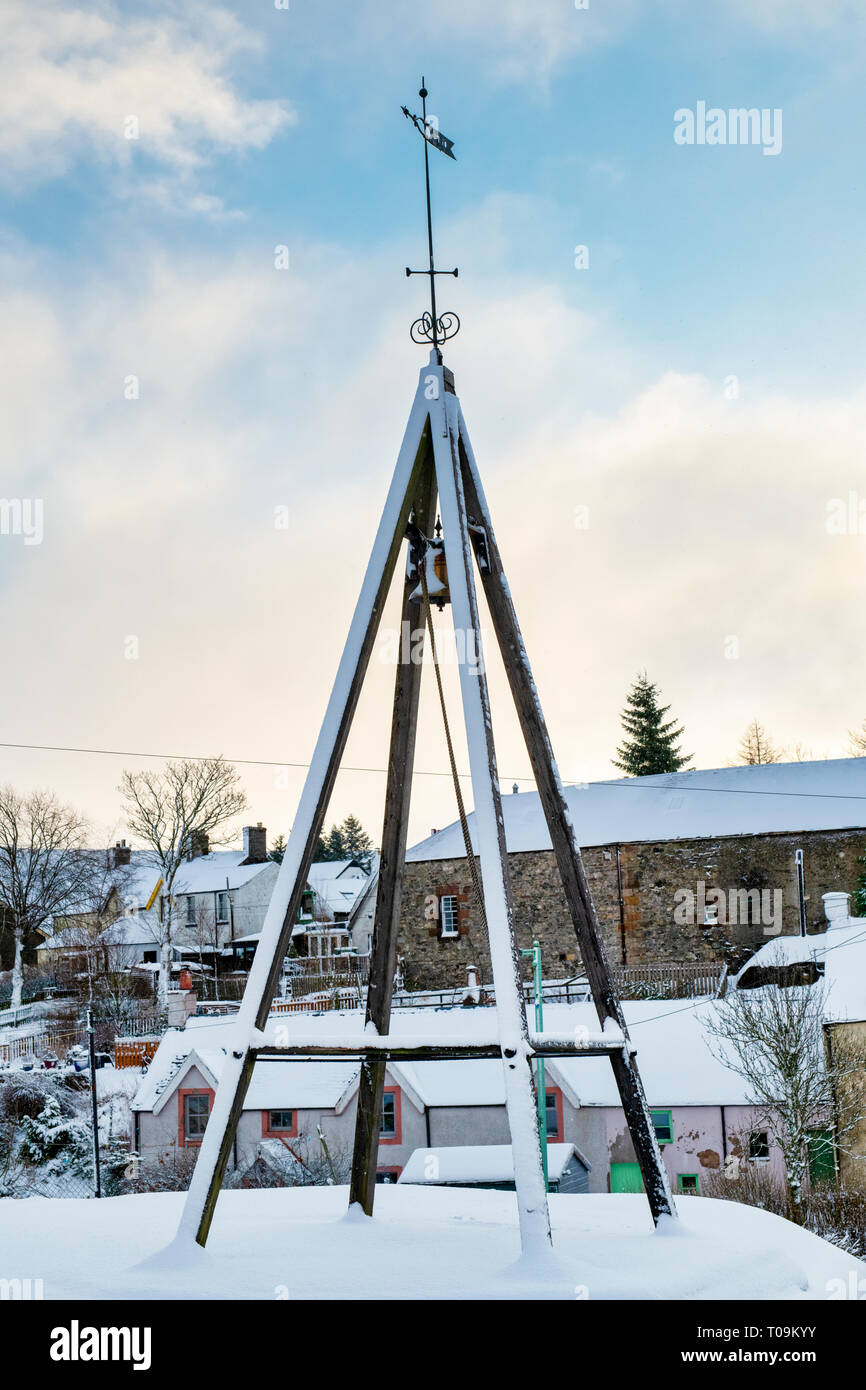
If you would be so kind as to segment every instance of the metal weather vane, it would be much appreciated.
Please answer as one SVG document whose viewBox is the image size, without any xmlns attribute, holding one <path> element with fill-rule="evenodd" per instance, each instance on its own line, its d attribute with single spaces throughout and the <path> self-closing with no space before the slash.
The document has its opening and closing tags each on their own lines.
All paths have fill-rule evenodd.
<svg viewBox="0 0 866 1390">
<path fill-rule="evenodd" d="M 423 138 L 429 263 L 429 268 L 425 270 L 413 270 L 406 266 L 406 277 L 417 274 L 428 276 L 430 284 L 430 310 L 414 321 L 410 329 L 410 336 L 415 343 L 430 343 L 441 359 L 439 344 L 457 335 L 460 325 L 459 317 L 449 310 L 438 316 L 436 303 L 435 276 L 444 274 L 458 277 L 458 268 L 446 271 L 436 269 L 434 258 L 428 146 L 432 146 L 454 160 L 453 141 L 440 132 L 435 118 L 427 118 L 426 101 L 428 94 L 423 77 L 419 95 L 422 100 L 422 113 L 420 117 L 412 113 L 403 105 L 401 109 L 405 117 L 411 121 Z"/>
</svg>

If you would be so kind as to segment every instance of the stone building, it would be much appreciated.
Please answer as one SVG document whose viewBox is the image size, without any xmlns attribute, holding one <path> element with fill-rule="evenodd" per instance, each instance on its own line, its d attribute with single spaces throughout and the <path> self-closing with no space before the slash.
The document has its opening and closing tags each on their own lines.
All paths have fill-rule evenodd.
<svg viewBox="0 0 866 1390">
<path fill-rule="evenodd" d="M 866 758 L 684 772 L 567 787 L 566 793 L 610 960 L 613 965 L 724 960 L 734 970 L 771 937 L 799 932 L 801 910 L 796 851 L 802 850 L 806 931 L 821 930 L 823 893 L 853 890 L 866 847 Z M 482 980 L 490 981 L 490 958 L 484 929 L 475 905 L 458 821 L 411 848 L 407 854 L 398 949 L 407 988 L 441 988 L 465 983 L 467 965 L 478 965 Z M 527 947 L 536 936 L 542 944 L 545 975 L 550 978 L 576 973 L 581 963 L 537 792 L 505 794 L 503 804 L 518 946 Z"/>
</svg>

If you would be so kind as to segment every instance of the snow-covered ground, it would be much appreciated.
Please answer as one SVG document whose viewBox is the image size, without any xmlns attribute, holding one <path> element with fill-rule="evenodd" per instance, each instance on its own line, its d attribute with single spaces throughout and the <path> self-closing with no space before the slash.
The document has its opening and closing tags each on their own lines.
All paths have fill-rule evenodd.
<svg viewBox="0 0 866 1390">
<path fill-rule="evenodd" d="M 644 1196 L 551 1196 L 550 1203 L 556 1250 L 547 1264 L 526 1266 L 520 1261 L 515 1197 L 504 1192 L 386 1186 L 377 1190 L 375 1219 L 346 1211 L 346 1188 L 293 1188 L 222 1192 L 207 1250 L 171 1247 L 184 1194 L 137 1195 L 96 1201 L 0 1200 L 0 1238 L 5 1274 L 44 1279 L 45 1298 L 104 1299 L 458 1298 L 659 1299 L 827 1299 L 833 1280 L 864 1279 L 866 1266 L 816 1237 L 764 1211 L 698 1197 L 679 1198 L 680 1220 L 653 1231 Z"/>
</svg>

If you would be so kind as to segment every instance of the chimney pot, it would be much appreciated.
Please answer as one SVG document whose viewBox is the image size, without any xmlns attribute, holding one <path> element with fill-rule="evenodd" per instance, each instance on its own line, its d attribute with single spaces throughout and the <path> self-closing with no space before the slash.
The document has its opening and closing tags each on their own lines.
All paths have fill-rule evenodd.
<svg viewBox="0 0 866 1390">
<path fill-rule="evenodd" d="M 828 925 L 827 930 L 847 926 L 850 910 L 850 895 L 842 892 L 830 892 L 822 895 L 825 913 Z"/>
</svg>

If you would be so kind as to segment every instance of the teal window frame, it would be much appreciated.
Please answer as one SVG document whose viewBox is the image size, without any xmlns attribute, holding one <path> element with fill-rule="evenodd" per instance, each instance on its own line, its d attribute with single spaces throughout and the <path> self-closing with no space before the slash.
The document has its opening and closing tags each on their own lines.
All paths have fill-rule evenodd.
<svg viewBox="0 0 866 1390">
<path fill-rule="evenodd" d="M 677 1175 L 678 1193 L 686 1195 L 700 1195 L 700 1176 L 696 1173 L 680 1173 Z M 688 1178 L 694 1181 L 694 1187 L 684 1187 L 683 1180 Z"/>
<path fill-rule="evenodd" d="M 650 1114 L 657 1140 L 660 1146 L 672 1143 L 674 1142 L 674 1136 L 673 1113 L 671 1109 L 651 1109 Z M 669 1134 L 669 1138 L 662 1138 L 659 1133 L 659 1126 L 658 1121 L 659 1117 L 665 1117 L 663 1123 Z"/>
</svg>

